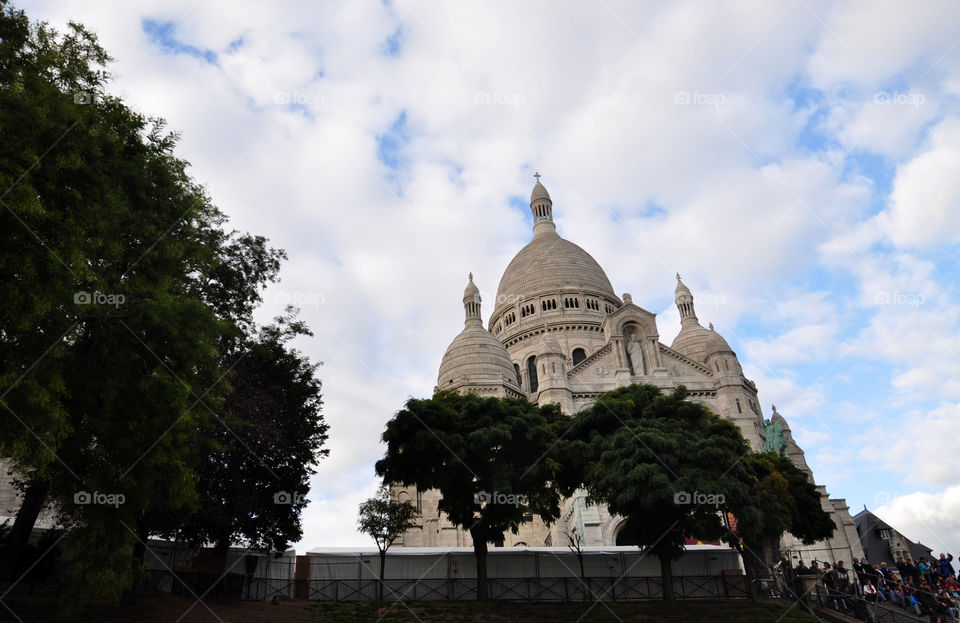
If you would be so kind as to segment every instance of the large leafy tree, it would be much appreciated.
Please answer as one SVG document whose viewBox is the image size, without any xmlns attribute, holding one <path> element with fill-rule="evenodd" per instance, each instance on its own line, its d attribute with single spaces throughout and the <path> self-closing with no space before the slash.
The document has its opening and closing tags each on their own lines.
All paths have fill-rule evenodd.
<svg viewBox="0 0 960 623">
<path fill-rule="evenodd" d="M 749 580 L 768 575 L 772 564 L 779 560 L 779 542 L 785 532 L 789 532 L 808 545 L 831 536 L 836 527 L 821 505 L 821 496 L 807 474 L 801 470 L 787 457 L 772 453 L 751 453 L 741 461 L 751 477 L 749 494 L 727 505 L 735 519 L 728 526 L 730 533 L 727 539 L 741 553 Z"/>
<path fill-rule="evenodd" d="M 371 536 L 374 540 L 380 556 L 378 596 L 381 601 L 384 597 L 384 586 L 386 554 L 391 545 L 408 530 L 416 525 L 416 518 L 419 513 L 414 505 L 408 501 L 398 501 L 391 498 L 389 486 L 381 486 L 374 497 L 362 502 L 359 507 L 358 526 L 360 531 Z"/>
<path fill-rule="evenodd" d="M 187 164 L 173 155 L 176 137 L 165 132 L 161 121 L 147 119 L 106 94 L 108 57 L 94 36 L 75 23 L 62 35 L 43 24 L 31 25 L 25 15 L 0 0 L 0 132 L 5 140 L 0 155 L 0 294 L 4 301 L 0 314 L 0 455 L 10 457 L 25 484 L 25 500 L 6 543 L 0 575 L 9 575 L 43 505 L 58 507 L 64 520 L 75 525 L 64 552 L 75 580 L 65 598 L 75 604 L 94 597 L 115 597 L 126 582 L 131 551 L 148 511 L 197 505 L 196 469 L 206 452 L 203 432 L 214 429 L 229 387 L 224 362 L 252 325 L 252 313 L 265 283 L 275 278 L 283 253 L 268 248 L 262 238 L 224 231 L 224 217 L 187 173 Z M 85 491 L 123 496 L 123 504 L 76 504 L 74 496 Z"/>
<path fill-rule="evenodd" d="M 389 484 L 415 485 L 421 491 L 436 489 L 442 496 L 438 510 L 444 512 L 450 521 L 471 534 L 476 559 L 478 583 L 477 599 L 487 599 L 487 579 L 486 556 L 489 543 L 501 543 L 506 530 L 517 532 L 526 512 L 535 513 L 549 523 L 559 517 L 559 496 L 553 477 L 556 465 L 548 456 L 555 443 L 557 422 L 563 417 L 556 405 L 537 407 L 522 398 L 482 398 L 474 394 L 461 395 L 453 392 L 441 392 L 429 399 L 412 399 L 388 423 L 382 437 L 387 446 L 386 454 L 376 465 L 376 472 Z"/>
<path fill-rule="evenodd" d="M 579 414 L 558 455 L 563 468 L 559 480 L 567 493 L 583 485 L 592 500 L 606 504 L 611 512 L 626 518 L 617 541 L 638 545 L 660 560 L 664 601 L 673 603 L 672 561 L 681 555 L 686 538 L 716 539 L 724 533 L 719 511 L 722 501 L 740 500 L 748 493 L 749 475 L 739 460 L 749 452 L 749 446 L 735 425 L 714 415 L 702 405 L 686 400 L 686 391 L 682 386 L 670 394 L 662 394 L 659 388 L 649 385 L 631 385 L 601 395 L 594 405 Z"/>
<path fill-rule="evenodd" d="M 288 311 L 288 315 L 261 330 L 256 338 L 245 343 L 244 351 L 231 354 L 228 362 L 231 391 L 226 395 L 222 416 L 206 434 L 212 443 L 202 457 L 198 471 L 199 506 L 176 523 L 173 530 L 158 530 L 197 546 L 213 542 L 220 577 L 225 571 L 229 546 L 239 544 L 264 552 L 281 552 L 302 536 L 301 513 L 307 504 L 308 480 L 317 462 L 330 451 L 324 447 L 328 429 L 321 412 L 321 384 L 316 375 L 317 366 L 288 343 L 298 336 L 313 334 Z M 162 516 L 155 519 L 170 526 L 170 516 Z"/>
</svg>

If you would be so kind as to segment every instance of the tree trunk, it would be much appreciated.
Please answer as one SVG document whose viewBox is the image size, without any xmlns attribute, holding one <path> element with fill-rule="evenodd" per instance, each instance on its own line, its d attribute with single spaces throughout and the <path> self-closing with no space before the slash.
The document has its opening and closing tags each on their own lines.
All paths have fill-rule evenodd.
<svg viewBox="0 0 960 623">
<path fill-rule="evenodd" d="M 384 549 L 380 551 L 379 587 L 378 593 L 379 597 L 379 601 L 383 601 L 384 597 L 385 564 L 386 556 L 386 550 Z"/>
<path fill-rule="evenodd" d="M 748 543 L 744 541 L 743 545 L 737 544 L 736 548 L 739 552 L 743 561 L 749 595 L 751 599 L 757 600 L 758 596 L 754 580 L 766 577 L 766 566 L 765 561 L 761 558 L 763 554 L 763 549 L 761 544 L 755 543 Z"/>
<path fill-rule="evenodd" d="M 592 590 L 588 585 L 586 578 L 584 563 L 583 552 L 578 549 L 577 555 L 579 562 L 581 580 L 584 588 L 583 597 L 584 601 L 593 599 Z"/>
<path fill-rule="evenodd" d="M 672 556 L 668 553 L 662 553 L 657 555 L 660 562 L 663 602 L 672 608 L 675 604 L 674 592 L 673 587 Z"/>
<path fill-rule="evenodd" d="M 50 481 L 31 479 L 26 487 L 22 504 L 18 512 L 14 523 L 8 535 L 6 544 L 0 564 L 0 581 L 10 581 L 14 580 L 25 548 L 28 544 L 33 528 L 44 505 L 50 488 Z"/>
<path fill-rule="evenodd" d="M 146 550 L 146 543 L 148 536 L 148 531 L 143 521 L 139 520 L 137 526 L 137 539 L 134 544 L 131 565 L 131 577 L 130 584 L 124 591 L 121 597 L 121 605 L 125 607 L 135 605 L 136 601 L 136 593 L 143 568 Z"/>
<path fill-rule="evenodd" d="M 215 542 L 214 553 L 214 559 L 216 563 L 216 575 L 214 579 L 217 584 L 213 591 L 214 595 L 220 598 L 227 598 L 226 583 L 227 559 L 229 553 L 230 541 L 229 537 L 222 537 Z"/>
<path fill-rule="evenodd" d="M 472 527 L 471 532 L 473 543 L 476 562 L 477 582 L 477 591 L 476 596 L 478 601 L 486 601 L 488 597 L 487 572 L 487 554 L 488 548 L 485 536 L 480 530 Z"/>
</svg>

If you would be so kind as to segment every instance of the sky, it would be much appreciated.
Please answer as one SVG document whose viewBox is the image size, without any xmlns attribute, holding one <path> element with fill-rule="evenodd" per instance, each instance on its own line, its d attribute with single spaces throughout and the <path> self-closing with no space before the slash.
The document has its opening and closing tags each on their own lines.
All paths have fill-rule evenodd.
<svg viewBox="0 0 960 623">
<path fill-rule="evenodd" d="M 430 396 L 444 349 L 463 327 L 462 290 L 473 271 L 489 318 L 500 277 L 510 259 L 532 237 L 529 198 L 536 170 L 552 196 L 559 233 L 593 254 L 617 290 L 657 316 L 661 342 L 670 344 L 681 325 L 672 299 L 677 271 L 692 290 L 701 323 L 712 322 L 737 353 L 747 376 L 757 383 L 765 418 L 774 404 L 787 419 L 818 481 L 856 512 L 866 506 L 903 533 L 939 551 L 960 552 L 960 472 L 954 464 L 960 432 L 960 265 L 960 3 L 927 1 L 625 2 L 237 2 L 161 0 L 130 2 L 19 1 L 29 16 L 61 29 L 71 19 L 93 30 L 114 59 L 112 91 L 144 114 L 165 118 L 182 137 L 177 151 L 237 229 L 266 236 L 289 255 L 278 282 L 267 291 L 258 319 L 265 323 L 292 302 L 316 335 L 296 345 L 320 366 L 331 453 L 314 475 L 299 553 L 317 547 L 372 545 L 355 530 L 358 503 L 374 494 L 383 426 L 408 398 Z"/>
</svg>

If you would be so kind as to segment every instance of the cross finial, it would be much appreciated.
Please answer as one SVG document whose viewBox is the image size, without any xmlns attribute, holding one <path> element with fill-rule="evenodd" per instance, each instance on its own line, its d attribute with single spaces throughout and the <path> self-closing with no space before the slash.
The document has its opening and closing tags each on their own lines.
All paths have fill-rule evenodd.
<svg viewBox="0 0 960 623">
<path fill-rule="evenodd" d="M 539 183 L 541 175 L 538 171 L 536 173 L 535 171 L 534 177 L 536 178 L 537 182 L 538 183 Z"/>
<path fill-rule="evenodd" d="M 711 331 L 715 331 L 714 326 L 712 322 L 709 323 L 709 328 Z"/>
<path fill-rule="evenodd" d="M 777 414 L 777 410 L 775 405 L 772 405 L 772 410 L 773 414 Z"/>
<path fill-rule="evenodd" d="M 471 271 L 468 276 L 469 276 L 469 280 L 471 284 L 473 281 L 473 275 Z"/>
<path fill-rule="evenodd" d="M 678 283 L 682 282 L 681 281 L 681 276 L 679 272 L 678 273 L 677 271 L 676 276 Z"/>
</svg>

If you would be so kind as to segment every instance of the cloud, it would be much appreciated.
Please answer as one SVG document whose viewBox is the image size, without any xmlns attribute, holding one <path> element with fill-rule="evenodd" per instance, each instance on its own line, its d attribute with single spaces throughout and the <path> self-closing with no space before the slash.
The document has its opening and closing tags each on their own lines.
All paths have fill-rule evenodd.
<svg viewBox="0 0 960 623">
<path fill-rule="evenodd" d="M 532 235 L 526 202 L 537 168 L 553 197 L 560 232 L 595 256 L 618 292 L 631 292 L 636 303 L 657 312 L 661 341 L 669 344 L 679 329 L 673 294 L 677 270 L 692 289 L 702 323 L 713 322 L 738 353 L 764 404 L 775 403 L 795 426 L 811 457 L 847 454 L 846 440 L 869 441 L 869 432 L 899 430 L 904 405 L 917 402 L 912 424 L 955 439 L 946 405 L 960 399 L 960 388 L 950 376 L 958 354 L 956 268 L 945 260 L 956 237 L 960 46 L 952 47 L 957 6 L 949 2 L 907 7 L 898 3 L 738 3 L 706 7 L 701 3 L 357 3 L 235 8 L 230 2 L 150 1 L 132 4 L 26 2 L 27 14 L 59 26 L 75 18 L 96 32 L 114 58 L 115 90 L 142 112 L 165 117 L 183 136 L 178 150 L 236 228 L 264 235 L 290 255 L 258 316 L 266 322 L 289 301 L 298 304 L 316 336 L 297 345 L 322 366 L 331 453 L 313 477 L 303 545 L 366 544 L 355 531 L 356 505 L 373 491 L 382 427 L 408 397 L 430 395 L 443 351 L 463 326 L 461 291 L 473 271 L 489 315 L 505 265 Z M 872 499 L 874 489 L 903 471 L 883 464 L 866 477 L 852 464 L 823 465 L 827 475 L 855 474 L 843 484 L 849 498 Z M 911 487 L 948 481 L 935 467 L 923 465 Z M 894 448 L 905 461 L 917 450 L 885 436 L 877 457 Z M 927 97 L 919 108 L 896 99 L 897 93 Z M 861 155 L 878 153 L 882 166 Z"/>
<path fill-rule="evenodd" d="M 880 228 L 892 243 L 902 248 L 924 248 L 935 247 L 960 241 L 960 231 L 956 226 L 960 216 L 960 176 L 956 175 L 960 168 L 960 119 L 948 119 L 932 129 L 928 149 L 898 170 L 890 200 L 890 208 L 879 216 Z"/>
<path fill-rule="evenodd" d="M 884 503 L 871 511 L 914 542 L 920 542 L 932 548 L 934 557 L 938 557 L 940 552 L 952 553 L 956 559 L 960 550 L 960 526 L 955 519 L 960 511 L 960 486 L 951 486 L 942 491 L 934 493 L 920 492 L 905 494 L 893 494 L 892 498 L 883 496 L 878 499 Z"/>
</svg>

